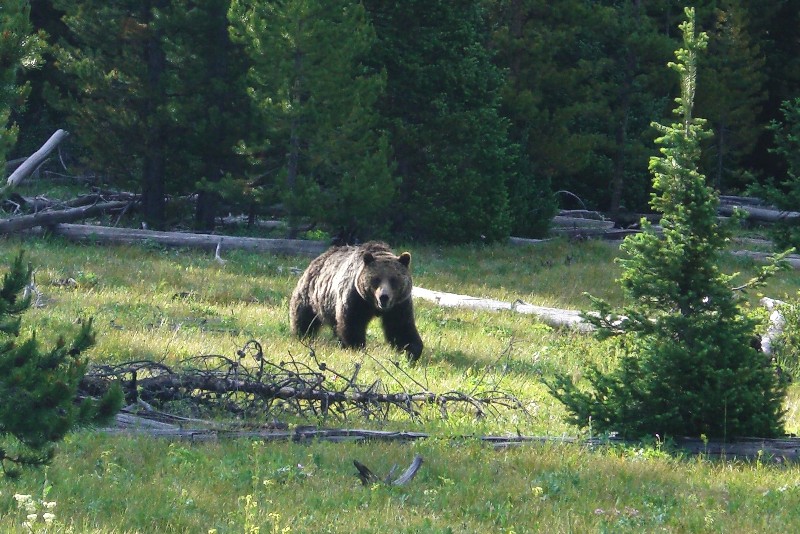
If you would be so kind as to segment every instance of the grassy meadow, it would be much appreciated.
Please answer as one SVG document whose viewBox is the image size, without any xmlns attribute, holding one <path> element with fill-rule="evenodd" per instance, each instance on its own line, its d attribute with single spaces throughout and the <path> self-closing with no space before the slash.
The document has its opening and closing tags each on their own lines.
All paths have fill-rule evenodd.
<svg viewBox="0 0 800 534">
<path fill-rule="evenodd" d="M 196 444 L 82 430 L 67 436 L 49 468 L 25 472 L 19 481 L 0 479 L 0 532 L 168 532 L 788 532 L 800 530 L 800 466 L 773 462 L 770 458 L 748 461 L 675 456 L 658 445 L 590 450 L 579 445 L 553 443 L 496 449 L 468 437 L 494 433 L 574 437 L 586 434 L 564 423 L 564 409 L 549 396 L 540 379 L 562 371 L 579 377 L 587 362 L 613 367 L 618 351 L 612 342 L 601 343 L 584 334 L 550 328 L 525 315 L 441 308 L 424 300 L 415 303 L 418 327 L 427 347 L 417 368 L 401 364 L 408 375 L 434 392 L 504 390 L 523 400 L 525 410 L 504 410 L 478 421 L 470 410 L 452 410 L 446 420 L 433 410 L 414 421 L 398 412 L 387 420 L 302 420 L 286 415 L 284 423 L 327 426 L 425 431 L 436 438 L 410 443 L 265 443 L 248 439 Z M 78 317 L 93 317 L 98 342 L 89 355 L 95 364 L 147 359 L 173 365 L 192 356 L 216 354 L 232 357 L 250 339 L 261 341 L 267 358 L 309 360 L 308 348 L 289 334 L 288 297 L 309 258 L 272 256 L 239 251 L 223 252 L 224 265 L 207 252 L 140 246 L 106 247 L 74 244 L 58 239 L 0 239 L 0 266 L 6 266 L 21 248 L 34 266 L 41 305 L 25 314 L 24 328 L 49 344 L 58 332 L 75 329 Z M 533 246 L 394 247 L 411 250 L 415 284 L 429 289 L 572 309 L 587 308 L 586 291 L 621 305 L 614 258 L 619 250 L 608 243 L 557 240 Z M 345 375 L 357 361 L 363 366 L 361 381 L 382 380 L 391 391 L 397 384 L 382 368 L 398 358 L 382 340 L 379 324 L 370 326 L 367 351 L 340 350 L 328 329 L 313 344 L 316 355 Z M 355 475 L 354 459 L 385 475 L 395 463 L 404 469 L 416 453 L 424 458 L 423 468 L 409 485 L 363 487 Z M 800 271 L 781 272 L 761 293 L 777 298 L 797 295 Z M 800 386 L 793 384 L 787 400 L 786 432 L 800 433 Z M 727 258 L 725 268 L 749 279 L 757 266 L 749 259 Z"/>
</svg>

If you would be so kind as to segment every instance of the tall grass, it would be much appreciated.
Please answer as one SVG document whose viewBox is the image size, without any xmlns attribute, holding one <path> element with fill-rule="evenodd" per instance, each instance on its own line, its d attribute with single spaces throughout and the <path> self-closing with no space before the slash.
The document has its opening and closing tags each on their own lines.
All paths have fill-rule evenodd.
<svg viewBox="0 0 800 534">
<path fill-rule="evenodd" d="M 421 301 L 416 306 L 418 327 L 427 346 L 419 366 L 403 369 L 434 392 L 498 386 L 523 400 L 526 408 L 477 421 L 471 411 L 453 412 L 447 420 L 432 411 L 416 422 L 398 415 L 389 421 L 299 421 L 288 417 L 287 422 L 423 430 L 438 438 L 411 444 L 274 444 L 244 440 L 197 444 L 85 431 L 70 435 L 47 471 L 28 472 L 18 481 L 0 480 L 0 531 L 25 531 L 27 511 L 19 509 L 13 494 L 31 494 L 39 503 L 56 502 L 54 532 L 253 532 L 256 526 L 263 532 L 489 532 L 794 531 L 800 527 L 800 469 L 767 461 L 739 462 L 668 456 L 658 448 L 590 450 L 576 445 L 552 444 L 497 450 L 462 437 L 492 433 L 574 435 L 577 431 L 563 422 L 564 409 L 547 394 L 539 379 L 558 371 L 579 376 L 587 363 L 614 366 L 617 348 L 582 334 L 549 328 L 529 316 L 441 308 Z M 41 305 L 26 316 L 26 327 L 45 338 L 75 327 L 76 317 L 94 316 L 98 342 L 90 356 L 97 364 L 149 358 L 175 366 L 184 358 L 205 354 L 232 355 L 250 339 L 260 340 L 269 358 L 307 358 L 308 349 L 289 334 L 287 299 L 308 258 L 279 257 L 232 251 L 221 265 L 208 253 L 146 246 L 104 247 L 70 244 L 57 239 L 19 240 L 7 237 L 0 248 L 0 266 L 23 247 L 35 267 Z M 431 289 L 576 309 L 587 307 L 584 290 L 621 305 L 621 294 L 616 283 L 615 248 L 604 243 L 556 241 L 533 247 L 478 246 L 449 248 L 412 247 L 415 283 Z M 399 358 L 384 342 L 377 324 L 369 330 L 367 351 L 342 351 L 326 329 L 313 346 L 330 367 L 348 371 L 357 362 L 363 364 L 362 378 L 393 384 L 381 365 Z M 352 464 L 354 458 L 383 475 L 395 464 L 408 464 L 417 452 L 426 460 L 417 478 L 408 487 L 361 487 Z M 796 293 L 800 280 L 797 272 L 784 272 L 763 292 L 777 298 Z M 797 433 L 800 417 L 798 386 L 791 386 L 786 429 Z M 753 275 L 755 263 L 731 258 L 726 269 Z"/>
</svg>

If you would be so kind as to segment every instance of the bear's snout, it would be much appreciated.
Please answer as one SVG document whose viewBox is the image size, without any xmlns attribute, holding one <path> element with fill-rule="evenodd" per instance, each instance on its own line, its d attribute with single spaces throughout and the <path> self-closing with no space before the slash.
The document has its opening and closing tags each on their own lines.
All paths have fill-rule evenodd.
<svg viewBox="0 0 800 534">
<path fill-rule="evenodd" d="M 389 295 L 388 295 L 384 293 L 379 295 L 378 299 L 380 307 L 385 309 L 389 304 L 390 299 Z"/>
</svg>

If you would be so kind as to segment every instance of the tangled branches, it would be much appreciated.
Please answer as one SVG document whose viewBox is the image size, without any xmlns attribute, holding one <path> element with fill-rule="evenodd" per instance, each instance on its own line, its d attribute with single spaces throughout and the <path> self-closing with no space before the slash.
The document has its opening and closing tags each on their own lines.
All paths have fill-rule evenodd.
<svg viewBox="0 0 800 534">
<path fill-rule="evenodd" d="M 478 418 L 490 414 L 497 415 L 500 408 L 525 411 L 522 403 L 511 394 L 479 384 L 468 393 L 456 391 L 437 393 L 431 391 L 397 364 L 385 365 L 376 360 L 382 371 L 398 388 L 391 392 L 380 378 L 367 383 L 358 380 L 362 365 L 356 364 L 350 374 L 341 373 L 319 360 L 312 347 L 308 347 L 312 364 L 301 361 L 291 356 L 276 363 L 266 358 L 259 342 L 251 340 L 231 358 L 219 355 L 203 355 L 184 360 L 178 370 L 154 361 L 137 361 L 91 368 L 82 382 L 81 391 L 87 395 L 96 395 L 105 390 L 112 381 L 119 381 L 129 403 L 139 400 L 154 404 L 178 402 L 196 411 L 204 409 L 220 409 L 238 415 L 261 415 L 266 417 L 289 413 L 307 418 L 327 418 L 331 416 L 346 420 L 352 413 L 371 419 L 386 420 L 396 410 L 414 419 L 419 418 L 423 406 L 435 406 L 445 418 L 453 408 L 470 409 Z"/>
</svg>

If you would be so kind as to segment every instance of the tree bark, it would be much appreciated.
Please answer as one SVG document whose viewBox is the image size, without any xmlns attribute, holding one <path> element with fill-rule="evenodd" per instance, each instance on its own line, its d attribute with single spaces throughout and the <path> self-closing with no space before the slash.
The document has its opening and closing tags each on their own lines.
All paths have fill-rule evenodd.
<svg viewBox="0 0 800 534">
<path fill-rule="evenodd" d="M 152 29 L 155 24 L 154 10 L 163 8 L 163 0 L 143 3 L 143 19 L 147 24 L 150 32 L 144 44 L 147 74 L 146 79 L 148 96 L 145 116 L 146 126 L 146 135 L 142 182 L 143 212 L 145 220 L 152 228 L 159 229 L 163 228 L 165 223 L 165 166 L 166 156 L 164 152 L 165 140 L 165 128 L 158 107 L 164 100 L 163 78 L 166 68 L 166 59 L 161 40 L 163 32 Z"/>
</svg>

